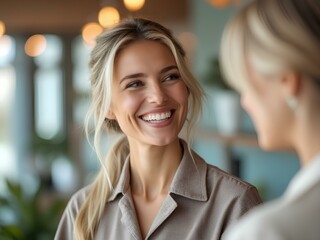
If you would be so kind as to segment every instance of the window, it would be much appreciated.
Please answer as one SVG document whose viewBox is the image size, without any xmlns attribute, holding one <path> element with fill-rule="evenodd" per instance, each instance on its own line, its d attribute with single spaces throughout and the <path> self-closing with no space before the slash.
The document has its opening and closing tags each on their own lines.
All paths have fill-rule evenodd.
<svg viewBox="0 0 320 240">
<path fill-rule="evenodd" d="M 34 83 L 35 103 L 35 132 L 41 139 L 49 140 L 63 137 L 65 130 L 63 111 L 64 88 L 63 75 L 61 68 L 62 52 L 63 47 L 61 39 L 59 37 L 51 35 L 45 35 L 47 43 L 45 51 L 40 55 L 35 58 L 36 69 L 34 78 L 35 84 Z"/>
<path fill-rule="evenodd" d="M 0 99 L 0 192 L 4 189 L 3 182 L 4 178 L 17 176 L 17 166 L 16 168 L 17 161 L 14 150 L 14 147 L 12 135 L 12 127 L 13 129 L 11 118 L 13 110 L 14 99 L 16 78 L 15 74 L 15 70 L 13 66 L 13 62 L 15 54 L 15 42 L 13 38 L 7 35 L 0 37 L 0 92 L 1 90 Z"/>
</svg>

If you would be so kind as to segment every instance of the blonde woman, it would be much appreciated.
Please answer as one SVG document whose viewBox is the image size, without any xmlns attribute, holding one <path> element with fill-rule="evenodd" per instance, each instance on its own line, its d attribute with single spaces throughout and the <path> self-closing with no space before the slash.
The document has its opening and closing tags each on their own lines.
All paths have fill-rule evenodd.
<svg viewBox="0 0 320 240">
<path fill-rule="evenodd" d="M 247 110 L 255 125 L 258 135 L 260 146 L 266 150 L 295 150 L 299 156 L 302 168 L 292 180 L 287 190 L 281 198 L 257 208 L 248 213 L 241 221 L 228 231 L 224 239 L 233 240 L 262 240 L 266 239 L 277 240 L 320 240 L 320 66 L 320 2 L 316 0 L 257 0 L 251 2 L 228 23 L 222 38 L 221 58 L 223 71 L 229 81 L 241 94 L 243 107 Z"/>
<path fill-rule="evenodd" d="M 195 153 L 190 150 L 190 144 L 177 137 L 186 122 L 189 136 L 201 108 L 203 91 L 186 67 L 184 51 L 168 30 L 155 22 L 142 19 L 129 19 L 102 34 L 97 40 L 91 56 L 91 64 L 92 103 L 90 115 L 95 121 L 94 145 L 102 165 L 101 171 L 93 184 L 75 194 L 70 201 L 61 220 L 55 239 L 75 239 L 79 240 L 98 239 L 219 239 L 227 226 L 242 215 L 249 209 L 260 203 L 260 199 L 254 187 L 208 164 Z M 121 132 L 122 136 L 104 160 L 101 152 L 100 139 L 105 130 Z"/>
</svg>

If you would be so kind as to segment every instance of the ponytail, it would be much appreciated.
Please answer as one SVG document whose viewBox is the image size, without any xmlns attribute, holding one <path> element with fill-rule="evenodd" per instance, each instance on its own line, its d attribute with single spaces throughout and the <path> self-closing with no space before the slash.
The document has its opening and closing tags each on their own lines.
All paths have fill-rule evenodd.
<svg viewBox="0 0 320 240">
<path fill-rule="evenodd" d="M 74 240 L 90 240 L 94 239 L 94 234 L 97 227 L 102 216 L 107 202 L 111 194 L 112 194 L 113 188 L 117 183 L 121 173 L 125 160 L 129 153 L 129 147 L 127 139 L 123 134 L 119 139 L 113 146 L 108 154 L 104 164 L 105 167 L 100 170 L 95 180 L 92 185 L 91 189 L 86 199 L 82 205 L 76 218 L 74 228 Z M 111 184 L 108 184 L 107 178 L 109 178 Z"/>
</svg>

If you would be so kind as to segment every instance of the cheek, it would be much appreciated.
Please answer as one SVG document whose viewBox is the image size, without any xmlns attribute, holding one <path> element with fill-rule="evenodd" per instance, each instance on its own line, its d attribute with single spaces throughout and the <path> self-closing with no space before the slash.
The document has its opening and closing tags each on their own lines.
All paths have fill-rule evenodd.
<svg viewBox="0 0 320 240">
<path fill-rule="evenodd" d="M 184 83 L 181 83 L 174 88 L 170 89 L 170 94 L 175 100 L 177 102 L 181 104 L 185 104 L 187 107 L 189 93 L 187 88 Z"/>
<path fill-rule="evenodd" d="M 118 96 L 114 97 L 114 98 L 112 102 L 112 107 L 113 111 L 116 116 L 116 117 L 119 121 L 124 115 L 127 115 L 124 113 L 131 113 L 136 111 L 139 106 L 140 102 L 139 98 L 133 96 L 129 94 L 130 95 L 126 95 Z"/>
<path fill-rule="evenodd" d="M 278 137 L 278 133 L 283 131 L 286 127 L 281 116 L 282 116 L 283 109 L 279 103 L 277 96 L 267 96 L 260 93 L 259 97 L 256 95 L 250 96 L 252 95 L 241 96 L 241 104 L 248 113 L 253 123 L 258 134 L 260 144 L 264 149 L 268 149 L 276 142 Z"/>
<path fill-rule="evenodd" d="M 262 102 L 257 98 L 252 95 L 246 94 L 248 95 L 242 95 L 241 98 L 241 104 L 244 109 L 248 114 L 252 120 L 256 128 L 260 128 L 262 124 L 263 126 L 264 124 L 264 117 L 265 119 L 264 112 L 265 106 L 263 106 Z"/>
<path fill-rule="evenodd" d="M 249 95 L 242 95 L 241 98 L 241 105 L 248 114 L 251 115 L 253 111 L 254 107 L 252 103 L 253 103 L 253 99 L 251 99 Z"/>
<path fill-rule="evenodd" d="M 125 95 L 127 96 L 123 96 L 121 100 L 119 100 L 119 111 L 125 111 L 123 110 L 128 111 L 133 110 L 138 106 L 139 100 L 139 98 L 130 96 L 131 95 Z"/>
</svg>

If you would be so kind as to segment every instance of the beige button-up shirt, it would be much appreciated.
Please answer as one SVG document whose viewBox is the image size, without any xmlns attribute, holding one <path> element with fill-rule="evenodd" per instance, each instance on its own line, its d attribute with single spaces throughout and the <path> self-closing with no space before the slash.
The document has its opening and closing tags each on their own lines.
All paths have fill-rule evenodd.
<svg viewBox="0 0 320 240">
<path fill-rule="evenodd" d="M 236 220 L 251 208 L 262 202 L 255 187 L 213 166 L 207 164 L 201 157 L 194 153 L 194 162 L 188 151 L 186 143 L 182 141 L 184 149 L 184 155 L 171 184 L 170 191 L 153 222 L 145 239 L 182 240 L 193 240 L 220 239 L 227 226 Z M 100 240 L 110 239 L 123 240 L 138 240 L 142 239 L 132 198 L 130 188 L 129 156 L 123 168 L 118 184 L 106 205 L 105 212 L 96 231 L 95 239 Z M 71 199 L 64 213 L 55 236 L 55 240 L 73 240 L 73 225 L 79 209 L 87 194 L 89 186 L 77 192 Z"/>
</svg>

